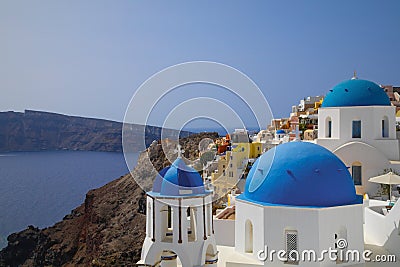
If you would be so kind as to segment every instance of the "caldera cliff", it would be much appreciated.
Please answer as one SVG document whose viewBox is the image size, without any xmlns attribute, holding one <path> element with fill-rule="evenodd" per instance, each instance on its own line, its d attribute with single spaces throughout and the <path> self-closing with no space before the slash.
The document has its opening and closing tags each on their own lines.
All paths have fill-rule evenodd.
<svg viewBox="0 0 400 267">
<path fill-rule="evenodd" d="M 133 172 L 117 179 L 100 188 L 92 190 L 88 192 L 84 203 L 65 216 L 63 220 L 48 228 L 41 229 L 31 226 L 21 232 L 12 234 L 8 238 L 8 246 L 0 252 L 0 266 L 134 266 L 139 259 L 145 232 L 145 215 L 140 212 L 140 203 L 144 198 L 144 192 L 135 181 L 140 181 L 147 189 L 151 187 L 152 181 L 157 171 L 168 165 L 169 161 L 164 154 L 160 143 L 153 142 L 151 146 L 140 155 L 137 165 Z M 204 138 L 217 139 L 218 133 L 203 133 L 180 139 L 180 142 L 185 151 L 185 157 L 192 159 L 198 158 L 198 143 Z"/>
</svg>

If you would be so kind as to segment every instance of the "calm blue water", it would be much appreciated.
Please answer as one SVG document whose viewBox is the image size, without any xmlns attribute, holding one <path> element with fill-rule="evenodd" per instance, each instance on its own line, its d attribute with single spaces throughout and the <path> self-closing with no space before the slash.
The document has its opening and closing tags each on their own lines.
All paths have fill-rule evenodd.
<svg viewBox="0 0 400 267">
<path fill-rule="evenodd" d="M 6 237 L 11 233 L 24 229 L 30 224 L 40 227 L 50 226 L 61 219 L 73 209 L 82 203 L 88 190 L 99 187 L 129 172 L 122 153 L 62 151 L 58 152 L 24 152 L 0 154 L 0 248 L 6 246 Z"/>
</svg>

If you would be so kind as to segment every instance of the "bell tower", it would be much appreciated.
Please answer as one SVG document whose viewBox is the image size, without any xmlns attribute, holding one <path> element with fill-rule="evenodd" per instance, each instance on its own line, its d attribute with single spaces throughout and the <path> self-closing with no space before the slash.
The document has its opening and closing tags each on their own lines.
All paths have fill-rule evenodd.
<svg viewBox="0 0 400 267">
<path fill-rule="evenodd" d="M 215 239 L 213 231 L 212 214 L 212 195 L 210 191 L 205 190 L 202 178 L 193 168 L 187 166 L 181 156 L 182 150 L 178 146 L 178 158 L 174 161 L 172 165 L 160 171 L 155 180 L 153 186 L 153 190 L 147 193 L 146 224 L 146 237 L 143 245 L 141 259 L 138 263 L 144 266 L 153 266 L 174 267 L 180 262 L 181 266 L 189 267 L 200 266 L 217 266 L 217 251 Z"/>
</svg>

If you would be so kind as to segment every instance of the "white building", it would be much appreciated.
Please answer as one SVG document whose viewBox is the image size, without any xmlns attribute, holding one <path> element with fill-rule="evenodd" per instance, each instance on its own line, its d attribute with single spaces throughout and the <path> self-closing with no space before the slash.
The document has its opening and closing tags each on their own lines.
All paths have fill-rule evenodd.
<svg viewBox="0 0 400 267">
<path fill-rule="evenodd" d="M 249 143 L 249 138 L 248 131 L 245 129 L 235 129 L 235 131 L 230 135 L 230 139 L 232 143 Z"/>
<path fill-rule="evenodd" d="M 276 131 L 275 134 L 275 138 L 276 138 L 280 140 L 281 140 L 288 134 L 282 129 L 280 129 Z"/>
<path fill-rule="evenodd" d="M 396 134 L 396 127 L 395 106 L 391 106 L 390 100 L 383 88 L 372 82 L 364 80 L 360 80 L 353 77 L 353 79 L 339 83 L 326 95 L 318 114 L 318 137 L 316 143 L 328 148 L 344 162 L 351 172 L 357 193 L 362 194 L 366 193 L 372 198 L 383 198 L 379 195 L 379 185 L 368 181 L 372 177 L 383 174 L 390 169 L 400 171 L 400 156 L 399 141 Z M 387 209 L 389 204 L 385 201 L 371 200 L 365 201 L 364 219 L 365 243 L 385 248 L 388 251 L 400 257 L 399 247 L 400 243 L 400 233 L 399 229 L 400 217 L 400 207 L 398 203 L 391 209 Z"/>
<path fill-rule="evenodd" d="M 354 78 L 340 83 L 328 92 L 318 112 L 318 137 L 316 143 L 329 149 L 341 159 L 349 168 L 349 170 L 352 174 L 356 188 L 358 194 L 367 193 L 373 197 L 377 192 L 379 185 L 368 182 L 368 179 L 374 176 L 382 174 L 389 168 L 399 170 L 400 151 L 399 146 L 399 141 L 396 136 L 396 128 L 395 107 L 391 105 L 389 98 L 382 88 L 373 82 Z"/>
<path fill-rule="evenodd" d="M 309 108 L 313 108 L 315 103 L 320 101 L 325 97 L 321 96 L 308 96 L 308 97 L 301 100 L 297 108 L 299 112 L 300 111 L 305 111 Z M 293 113 L 293 109 L 292 107 L 292 111 Z"/>
<path fill-rule="evenodd" d="M 344 238 L 349 243 L 345 249 L 363 250 L 362 208 L 360 196 L 356 195 L 352 179 L 344 164 L 334 154 L 320 146 L 311 143 L 291 142 L 278 146 L 262 155 L 253 166 L 248 176 L 244 193 L 236 198 L 235 251 L 257 260 L 259 256 L 258 252 L 268 246 L 269 250 L 299 251 L 312 250 L 319 254 L 322 250 L 337 247 L 337 242 Z M 301 266 L 336 266 L 337 263 L 332 261 L 328 258 L 320 262 L 298 261 L 289 259 L 286 261 L 266 260 L 263 266 L 285 266 L 291 262 Z M 353 266 L 362 262 L 343 261 L 341 266 Z"/>
</svg>

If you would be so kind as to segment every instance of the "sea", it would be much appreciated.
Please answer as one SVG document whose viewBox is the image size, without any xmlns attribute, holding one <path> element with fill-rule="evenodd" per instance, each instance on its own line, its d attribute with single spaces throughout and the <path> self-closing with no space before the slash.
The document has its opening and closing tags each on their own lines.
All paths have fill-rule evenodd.
<svg viewBox="0 0 400 267">
<path fill-rule="evenodd" d="M 20 231 L 31 225 L 41 228 L 48 227 L 60 220 L 73 209 L 83 203 L 87 192 L 91 189 L 97 188 L 129 172 L 122 153 L 101 152 L 65 151 L 49 152 L 32 152 L 0 153 L 0 249 L 7 245 L 7 236 L 12 233 Z M 135 153 L 132 158 L 136 161 L 139 153 Z"/>
</svg>

